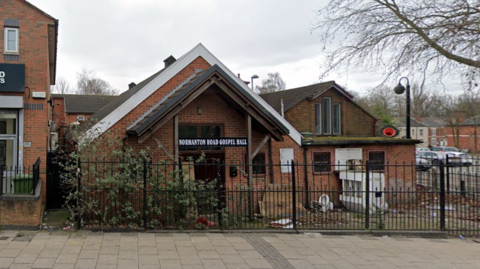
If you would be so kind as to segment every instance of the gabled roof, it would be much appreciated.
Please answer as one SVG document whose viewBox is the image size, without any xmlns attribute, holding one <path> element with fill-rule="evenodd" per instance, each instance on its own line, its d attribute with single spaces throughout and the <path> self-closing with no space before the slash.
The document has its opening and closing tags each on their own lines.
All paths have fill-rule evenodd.
<svg viewBox="0 0 480 269">
<path fill-rule="evenodd" d="M 86 95 L 64 94 L 52 94 L 52 97 L 57 98 L 64 98 L 65 113 L 80 113 L 91 114 L 96 112 L 115 99 L 117 96 L 93 95 Z"/>
<path fill-rule="evenodd" d="M 244 93 L 254 100 L 277 121 L 287 128 L 290 136 L 300 145 L 302 136 L 294 127 L 278 114 L 272 107 L 256 94 L 250 90 L 246 84 L 232 72 L 200 43 L 195 47 L 169 66 L 159 71 L 144 81 L 123 94 L 96 113 L 90 118 L 94 118 L 99 121 L 87 132 L 87 138 L 94 138 L 107 130 L 115 124 L 147 98 L 197 58 L 201 57 L 212 66 L 217 65 L 219 69 L 225 73 L 226 78 L 235 82 L 238 87 L 242 88 Z"/>
<path fill-rule="evenodd" d="M 163 69 L 150 76 L 135 86 L 126 91 L 121 94 L 111 102 L 110 102 L 92 115 L 91 118 L 99 122 L 103 120 L 120 106 L 125 103 L 129 99 L 140 91 L 144 87 L 165 70 Z"/>
<path fill-rule="evenodd" d="M 129 127 L 129 133 L 139 135 L 148 134 L 138 141 L 143 141 L 160 128 L 163 124 L 174 116 L 175 111 L 179 111 L 185 107 L 198 96 L 209 89 L 216 89 L 228 96 L 235 102 L 239 109 L 248 113 L 277 140 L 282 141 L 282 136 L 288 134 L 289 130 L 254 98 L 249 94 L 250 90 L 246 90 L 228 76 L 217 64 L 208 69 L 197 73 L 186 83 L 177 89 L 173 91 L 165 98 L 159 101 L 149 113 L 144 114 L 135 124 Z"/>
<path fill-rule="evenodd" d="M 281 101 L 283 98 L 284 106 L 284 112 L 286 112 L 301 102 L 305 100 L 312 100 L 317 98 L 329 90 L 335 90 L 344 96 L 363 111 L 369 115 L 373 118 L 375 118 L 371 113 L 359 105 L 353 100 L 353 96 L 347 91 L 333 81 L 325 82 L 302 87 L 269 93 L 259 95 L 268 103 L 279 113 L 281 113 Z"/>
<path fill-rule="evenodd" d="M 404 117 L 396 117 L 394 120 L 395 123 L 393 124 L 397 127 L 406 127 L 406 118 Z M 422 127 L 427 127 L 426 125 L 420 122 L 419 122 L 412 118 L 410 118 L 410 126 L 413 127 L 417 128 Z"/>
<path fill-rule="evenodd" d="M 334 81 L 330 81 L 326 82 L 302 87 L 269 93 L 259 95 L 277 111 L 277 112 L 281 113 L 281 100 L 283 99 L 285 112 L 289 110 L 301 102 L 307 99 L 318 95 L 326 91 L 336 84 Z"/>
<path fill-rule="evenodd" d="M 447 122 L 444 120 L 440 118 L 436 117 L 426 117 L 421 119 L 423 120 L 421 121 L 425 126 L 432 127 L 443 127 L 447 125 Z"/>
<path fill-rule="evenodd" d="M 466 126 L 480 126 L 480 115 L 476 115 L 478 116 L 471 117 L 467 119 L 459 125 Z"/>
</svg>

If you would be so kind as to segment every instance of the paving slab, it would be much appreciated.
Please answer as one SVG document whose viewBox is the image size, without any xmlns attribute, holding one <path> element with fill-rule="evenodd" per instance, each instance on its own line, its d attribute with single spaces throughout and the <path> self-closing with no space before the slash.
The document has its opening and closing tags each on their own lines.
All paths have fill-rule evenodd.
<svg viewBox="0 0 480 269">
<path fill-rule="evenodd" d="M 0 237 L 7 237 L 0 243 L 0 268 L 36 268 L 91 269 L 126 268 L 140 269 L 161 268 L 316 268 L 354 269 L 387 268 L 480 268 L 480 244 L 471 239 L 437 239 L 360 236 L 332 236 L 315 233 L 296 234 L 248 233 L 191 233 L 185 232 L 157 234 L 153 233 L 95 233 L 87 231 L 48 234 L 44 232 L 30 233 L 4 231 L 0 231 Z M 13 240 L 17 234 L 23 234 L 20 241 Z"/>
</svg>

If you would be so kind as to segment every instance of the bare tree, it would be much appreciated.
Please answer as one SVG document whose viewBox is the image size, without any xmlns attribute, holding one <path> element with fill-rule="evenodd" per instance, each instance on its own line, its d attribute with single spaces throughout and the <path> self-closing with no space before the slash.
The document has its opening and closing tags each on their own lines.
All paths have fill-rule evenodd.
<svg viewBox="0 0 480 269">
<path fill-rule="evenodd" d="M 82 68 L 81 72 L 77 73 L 77 89 L 76 94 L 91 95 L 118 95 L 118 90 L 114 88 L 107 82 L 101 79 L 96 76 L 96 72 L 92 70 L 88 70 L 87 68 Z"/>
<path fill-rule="evenodd" d="M 286 88 L 286 84 L 281 77 L 278 71 L 275 73 L 268 73 L 268 77 L 269 78 L 262 80 L 262 85 L 260 86 L 256 86 L 256 90 L 261 94 L 268 93 L 285 90 Z"/>
<path fill-rule="evenodd" d="M 463 82 L 469 83 L 478 76 L 480 66 L 478 37 L 480 33 L 480 2 L 476 0 L 426 0 L 408 1 L 386 0 L 329 0 L 328 4 L 318 11 L 318 21 L 312 29 L 321 32 L 321 40 L 326 51 L 327 46 L 334 46 L 333 50 L 329 52 L 324 75 L 338 68 L 348 69 L 352 67 L 360 68 L 364 71 L 381 71 L 386 81 L 391 75 L 406 74 L 421 74 L 422 82 L 427 77 L 439 80 L 446 75 L 454 74 L 461 75 Z"/>
<path fill-rule="evenodd" d="M 459 110 L 459 97 L 452 95 L 442 95 L 442 107 L 439 115 L 438 116 L 447 122 L 447 127 L 451 129 L 452 137 L 455 147 L 459 148 L 460 136 L 460 123 L 464 120 L 464 116 L 463 112 Z"/>
<path fill-rule="evenodd" d="M 63 77 L 62 78 L 61 76 L 56 79 L 56 83 L 55 84 L 51 89 L 53 93 L 64 94 L 74 93 L 73 92 L 73 91 L 70 87 L 70 85 L 68 81 Z"/>
</svg>

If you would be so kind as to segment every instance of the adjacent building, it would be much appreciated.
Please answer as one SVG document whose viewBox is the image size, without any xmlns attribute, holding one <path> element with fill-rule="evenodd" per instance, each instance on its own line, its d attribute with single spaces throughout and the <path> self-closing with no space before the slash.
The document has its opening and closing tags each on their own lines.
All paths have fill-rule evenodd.
<svg viewBox="0 0 480 269">
<path fill-rule="evenodd" d="M 0 59 L 0 175 L 2 179 L 2 191 L 0 199 L 0 223 L 3 228 L 10 227 L 35 228 L 41 223 L 42 215 L 42 205 L 45 201 L 47 152 L 50 133 L 51 116 L 50 87 L 55 83 L 57 48 L 58 20 L 47 14 L 25 0 L 0 0 L 0 22 L 3 28 L 0 34 L 0 51 L 2 55 Z M 32 192 L 32 197 L 11 197 L 12 194 L 16 194 L 21 185 L 13 180 L 18 173 L 23 174 L 29 174 L 38 179 L 38 173 L 41 182 L 31 191 L 26 188 L 27 192 Z M 39 169 L 32 171 L 32 167 L 38 160 L 40 164 Z"/>
<path fill-rule="evenodd" d="M 51 118 L 50 111 L 50 86 L 55 84 L 58 20 L 47 14 L 25 0 L 0 0 L 0 17 L 3 25 L 2 38 L 0 49 L 4 56 L 0 59 L 0 166 L 9 167 L 22 167 L 32 165 L 39 157 L 45 169 L 47 146 L 50 131 L 49 122 Z M 46 173 L 44 168 L 42 174 Z"/>
</svg>

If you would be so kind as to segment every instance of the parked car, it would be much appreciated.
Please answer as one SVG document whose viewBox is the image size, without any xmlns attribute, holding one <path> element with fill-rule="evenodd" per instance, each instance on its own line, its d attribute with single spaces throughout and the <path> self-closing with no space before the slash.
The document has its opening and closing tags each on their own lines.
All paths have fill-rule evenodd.
<svg viewBox="0 0 480 269">
<path fill-rule="evenodd" d="M 461 152 L 458 148 L 454 147 L 444 146 L 439 146 L 435 147 L 431 147 L 431 151 L 440 152 Z"/>
<path fill-rule="evenodd" d="M 416 149 L 416 154 L 420 153 L 421 152 L 425 152 L 430 151 L 428 148 L 418 147 Z"/>
<path fill-rule="evenodd" d="M 461 152 L 448 152 L 446 153 L 450 158 L 454 159 L 452 158 L 458 159 L 461 164 L 461 165 L 468 166 L 472 165 L 473 161 L 473 158 L 469 154 Z M 458 162 L 457 160 L 456 162 Z"/>
<path fill-rule="evenodd" d="M 417 153 L 417 158 L 420 158 L 431 162 L 432 165 L 438 165 L 442 162 L 446 164 L 447 158 L 448 155 L 448 163 L 449 165 L 458 166 L 466 165 L 467 166 L 471 165 L 473 162 L 473 160 L 471 156 L 465 153 L 459 152 L 441 152 L 430 151 L 428 152 L 422 152 L 418 154 Z"/>
<path fill-rule="evenodd" d="M 422 158 L 418 156 L 416 156 L 416 170 L 423 171 L 428 171 L 432 166 L 431 162 L 429 160 Z"/>
</svg>

